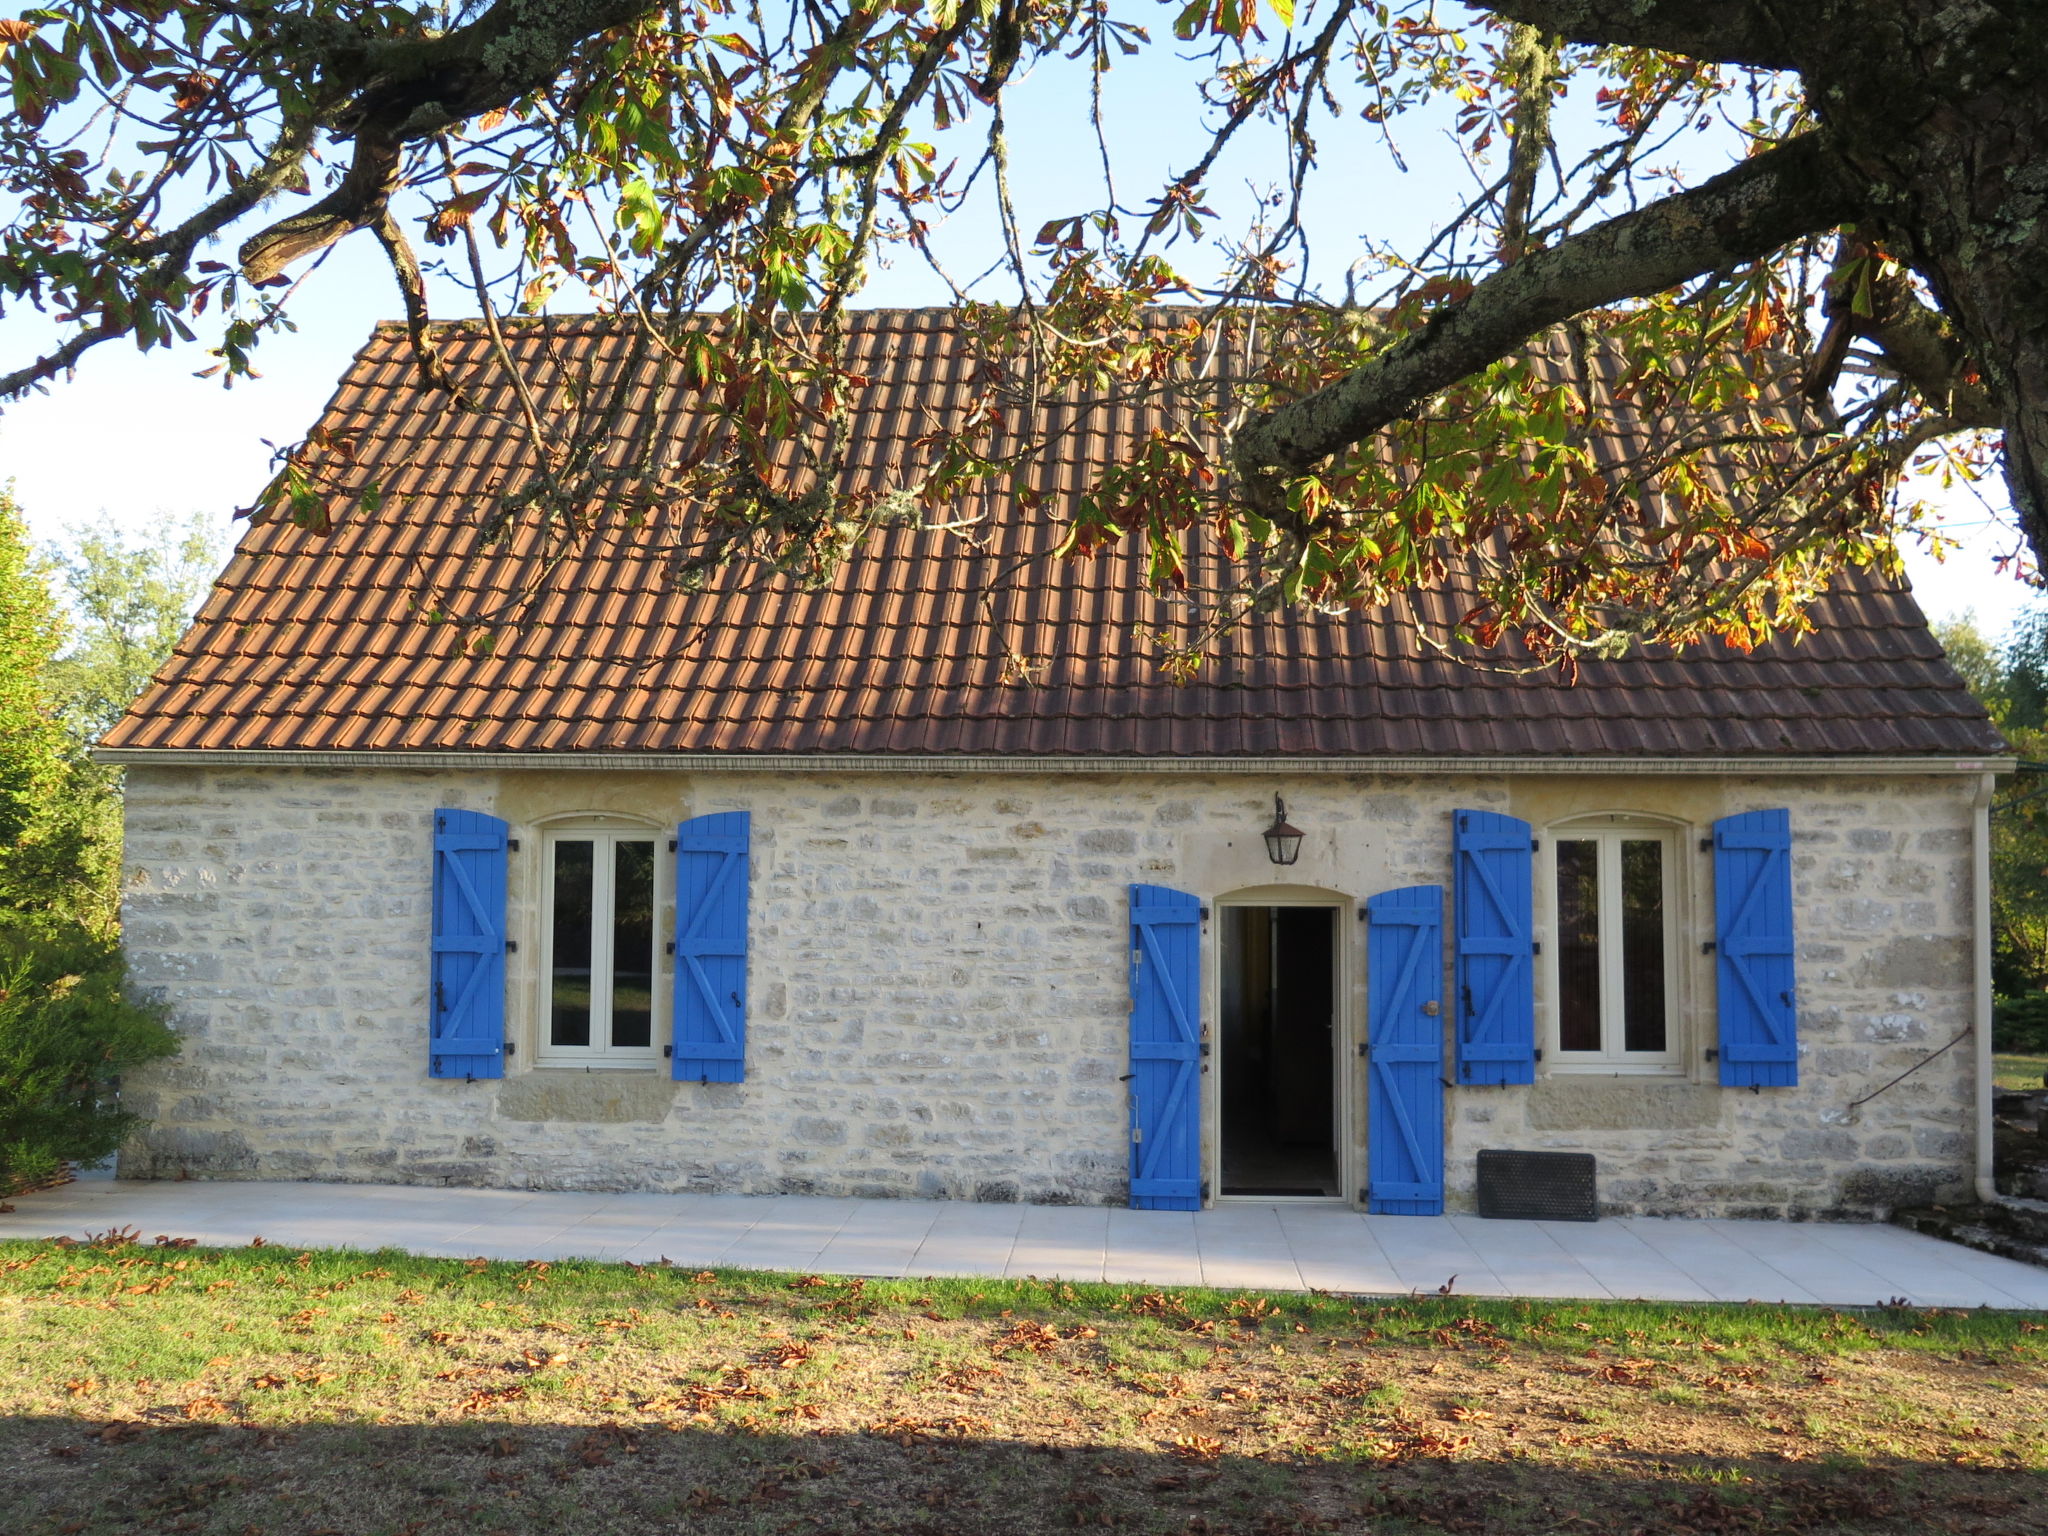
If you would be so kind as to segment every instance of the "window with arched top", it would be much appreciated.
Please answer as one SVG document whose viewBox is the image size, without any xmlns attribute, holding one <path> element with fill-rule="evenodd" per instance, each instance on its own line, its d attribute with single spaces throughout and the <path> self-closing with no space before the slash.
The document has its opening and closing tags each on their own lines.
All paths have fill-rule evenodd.
<svg viewBox="0 0 2048 1536">
<path fill-rule="evenodd" d="M 1578 818 L 1549 828 L 1541 875 L 1551 907 L 1552 938 L 1547 959 L 1554 1066 L 1561 1068 L 1671 1070 L 1681 1063 L 1679 989 L 1682 828 L 1650 818 L 1615 814 Z"/>
<path fill-rule="evenodd" d="M 658 873 L 664 842 L 659 831 L 635 818 L 612 815 L 580 817 L 551 823 L 542 829 L 539 1059 L 543 1064 L 634 1065 L 657 1059 L 658 994 L 662 984 L 657 938 Z"/>
</svg>

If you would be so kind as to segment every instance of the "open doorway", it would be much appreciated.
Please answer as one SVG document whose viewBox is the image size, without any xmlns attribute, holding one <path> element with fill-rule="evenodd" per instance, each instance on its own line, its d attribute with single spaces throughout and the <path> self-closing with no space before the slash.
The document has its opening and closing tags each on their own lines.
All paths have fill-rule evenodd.
<svg viewBox="0 0 2048 1536">
<path fill-rule="evenodd" d="M 1224 1196 L 1326 1197 L 1339 1195 L 1335 1102 L 1338 909 L 1331 906 L 1234 905 L 1221 907 L 1220 1191 Z"/>
</svg>

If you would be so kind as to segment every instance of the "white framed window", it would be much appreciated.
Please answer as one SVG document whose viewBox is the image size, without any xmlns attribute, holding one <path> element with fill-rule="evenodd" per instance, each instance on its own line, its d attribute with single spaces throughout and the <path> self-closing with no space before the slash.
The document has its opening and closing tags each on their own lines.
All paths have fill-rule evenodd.
<svg viewBox="0 0 2048 1536">
<path fill-rule="evenodd" d="M 1669 1072 L 1681 1067 L 1679 1028 L 1680 839 L 1677 829 L 1615 817 L 1559 825 L 1550 831 L 1545 869 L 1553 933 L 1547 956 L 1553 1067 L 1566 1070 Z"/>
<path fill-rule="evenodd" d="M 595 829 L 575 826 L 547 831 L 543 838 L 539 1059 L 542 1064 L 638 1066 L 657 1060 L 660 1008 L 665 988 L 656 937 L 658 841 L 652 828 Z"/>
</svg>

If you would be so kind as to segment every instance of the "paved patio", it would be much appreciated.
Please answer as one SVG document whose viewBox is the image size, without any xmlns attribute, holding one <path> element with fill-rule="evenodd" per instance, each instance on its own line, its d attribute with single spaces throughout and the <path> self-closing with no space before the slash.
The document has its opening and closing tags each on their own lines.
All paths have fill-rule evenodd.
<svg viewBox="0 0 2048 1536">
<path fill-rule="evenodd" d="M 1589 1224 L 1361 1215 L 1335 1204 L 1229 1204 L 1198 1213 L 897 1200 L 547 1192 L 279 1182 L 133 1182 L 89 1175 L 63 1188 L 13 1198 L 14 1212 L 0 1215 L 0 1238 L 44 1237 L 134 1226 L 147 1242 L 160 1233 L 235 1247 L 258 1236 L 281 1246 L 394 1247 L 424 1255 L 526 1259 L 592 1258 L 881 1276 L 1031 1276 L 1169 1287 L 1187 1285 L 1377 1293 L 1433 1292 L 1450 1282 L 1457 1295 L 1865 1304 L 1902 1298 L 1916 1305 L 2048 1309 L 2048 1271 L 1887 1226 L 1624 1218 Z"/>
</svg>

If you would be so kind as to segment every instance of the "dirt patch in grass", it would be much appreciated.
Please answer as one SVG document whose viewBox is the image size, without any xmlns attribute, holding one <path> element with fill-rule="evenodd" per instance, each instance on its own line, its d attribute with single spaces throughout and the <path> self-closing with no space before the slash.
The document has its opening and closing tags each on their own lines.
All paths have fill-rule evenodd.
<svg viewBox="0 0 2048 1536">
<path fill-rule="evenodd" d="M 142 1530 L 217 1536 L 538 1536 L 542 1533 L 902 1533 L 1443 1531 L 1447 1532 L 2048 1532 L 2048 1326 L 2020 1314 L 1282 1296 L 994 1281 L 883 1282 L 594 1264 L 502 1264 L 324 1252 L 212 1251 L 117 1244 L 96 1248 L 0 1243 L 0 1444 L 10 1531 L 85 1536 Z"/>
</svg>

